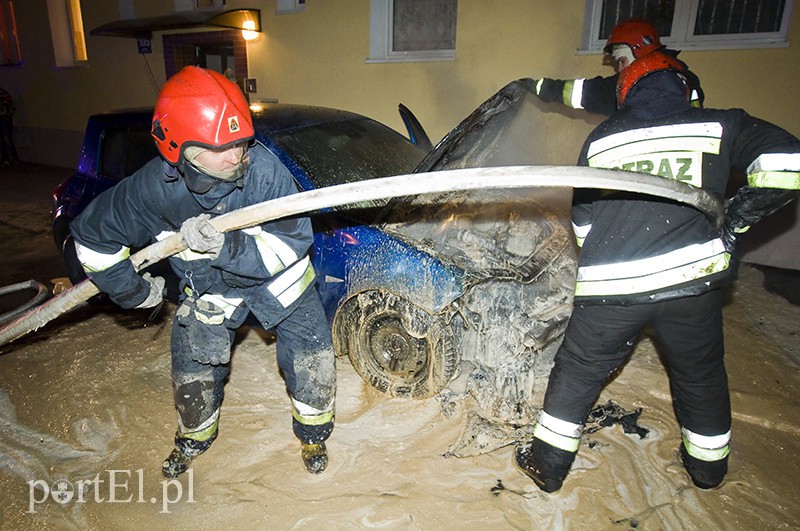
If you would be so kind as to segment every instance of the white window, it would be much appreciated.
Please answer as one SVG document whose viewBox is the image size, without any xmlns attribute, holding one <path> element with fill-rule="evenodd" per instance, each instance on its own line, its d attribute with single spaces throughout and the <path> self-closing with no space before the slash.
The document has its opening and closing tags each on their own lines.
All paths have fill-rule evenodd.
<svg viewBox="0 0 800 531">
<path fill-rule="evenodd" d="M 175 0 L 175 12 L 185 11 L 206 10 L 215 10 L 224 8 L 226 4 L 226 0 Z"/>
<path fill-rule="evenodd" d="M 367 62 L 439 61 L 455 59 L 457 7 L 457 0 L 370 0 L 370 55 Z"/>
<path fill-rule="evenodd" d="M 282 14 L 299 13 L 304 11 L 305 9 L 306 0 L 277 0 L 276 14 Z"/>
<path fill-rule="evenodd" d="M 783 47 L 788 46 L 787 36 L 793 0 L 587 0 L 582 51 L 601 51 L 611 30 L 618 22 L 631 18 L 642 18 L 653 22 L 659 29 L 662 43 L 674 49 L 717 49 Z"/>
<path fill-rule="evenodd" d="M 53 44 L 56 67 L 66 67 L 83 65 L 88 62 L 84 30 L 82 19 L 80 0 L 47 0 L 47 6 Z"/>
</svg>

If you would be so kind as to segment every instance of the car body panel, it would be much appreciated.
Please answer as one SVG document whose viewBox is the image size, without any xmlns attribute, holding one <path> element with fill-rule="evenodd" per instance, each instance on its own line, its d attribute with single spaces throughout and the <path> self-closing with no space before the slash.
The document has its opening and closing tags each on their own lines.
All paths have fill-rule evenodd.
<svg viewBox="0 0 800 531">
<path fill-rule="evenodd" d="M 142 142 L 145 135 L 149 137 L 149 123 L 153 110 L 141 109 L 133 109 L 95 115 L 88 120 L 76 171 L 54 190 L 51 217 L 55 232 L 56 243 L 60 250 L 67 235 L 66 227 L 97 195 L 117 184 L 120 180 L 157 155 L 157 150 L 153 142 Z"/>
<path fill-rule="evenodd" d="M 339 302 L 356 293 L 372 289 L 381 289 L 403 297 L 431 313 L 437 313 L 463 293 L 464 272 L 405 242 L 395 238 L 383 231 L 369 226 L 352 226 L 337 229 L 329 234 L 316 234 L 321 241 L 315 241 L 315 257 L 318 261 L 315 266 L 320 277 L 320 288 L 327 310 L 333 310 L 329 315 L 331 321 Z"/>
</svg>

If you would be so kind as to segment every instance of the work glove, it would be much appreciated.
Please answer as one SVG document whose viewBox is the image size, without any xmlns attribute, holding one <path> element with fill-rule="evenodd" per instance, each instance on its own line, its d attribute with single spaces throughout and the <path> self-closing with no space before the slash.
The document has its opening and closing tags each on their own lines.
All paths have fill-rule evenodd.
<svg viewBox="0 0 800 531">
<path fill-rule="evenodd" d="M 219 255 L 225 240 L 224 234 L 218 231 L 209 221 L 212 217 L 208 214 L 202 214 L 184 221 L 180 229 L 180 233 L 183 239 L 191 250 L 199 253 L 208 254 L 210 259 L 216 259 Z"/>
<path fill-rule="evenodd" d="M 725 249 L 729 254 L 733 255 L 736 249 L 736 245 L 738 237 L 746 232 L 750 229 L 751 223 L 730 209 L 727 210 L 724 223 L 720 230 L 720 237 L 723 243 Z"/>
<path fill-rule="evenodd" d="M 564 81 L 545 78 L 535 81 L 535 93 L 542 101 L 549 102 L 563 102 Z"/>
<path fill-rule="evenodd" d="M 230 361 L 231 339 L 231 332 L 225 325 L 225 314 L 221 308 L 210 302 L 200 299 L 188 297 L 180 306 L 176 312 L 177 326 L 181 328 L 178 342 L 186 341 L 184 345 L 188 348 L 190 358 L 199 363 L 207 365 L 216 365 L 225 364 Z"/>
<path fill-rule="evenodd" d="M 732 225 L 726 221 L 720 231 L 720 236 L 723 243 L 725 249 L 729 254 L 733 254 L 735 250 L 736 245 L 736 241 L 738 234 Z"/>
<path fill-rule="evenodd" d="M 153 277 L 150 273 L 146 273 L 141 277 L 148 282 L 150 287 L 150 291 L 146 299 L 134 308 L 138 308 L 136 309 L 150 308 L 157 306 L 162 302 L 164 294 L 165 283 L 165 279 L 159 276 Z"/>
<path fill-rule="evenodd" d="M 518 80 L 521 85 L 527 90 L 535 94 L 538 80 L 530 78 L 522 78 Z"/>
<path fill-rule="evenodd" d="M 795 190 L 744 186 L 738 190 L 737 194 L 726 202 L 725 211 L 725 221 L 720 233 L 727 252 L 732 252 L 735 248 L 736 238 L 765 217 L 771 215 L 775 212 L 800 196 L 800 190 Z M 748 176 L 748 180 L 752 177 Z"/>
<path fill-rule="evenodd" d="M 721 239 L 723 243 L 725 251 L 730 254 L 734 254 L 736 243 L 736 236 L 734 232 L 727 226 L 723 226 L 721 230 Z"/>
</svg>

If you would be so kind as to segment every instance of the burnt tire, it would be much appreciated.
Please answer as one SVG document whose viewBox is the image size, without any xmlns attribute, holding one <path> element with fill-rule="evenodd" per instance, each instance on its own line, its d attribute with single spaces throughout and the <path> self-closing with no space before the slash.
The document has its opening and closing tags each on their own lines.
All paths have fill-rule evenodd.
<svg viewBox="0 0 800 531">
<path fill-rule="evenodd" d="M 334 342 L 338 352 L 347 354 L 357 373 L 368 383 L 380 391 L 396 397 L 428 398 L 436 395 L 449 383 L 458 370 L 460 359 L 450 328 L 432 315 L 404 298 L 385 291 L 371 290 L 352 296 L 338 310 L 333 324 Z"/>
</svg>

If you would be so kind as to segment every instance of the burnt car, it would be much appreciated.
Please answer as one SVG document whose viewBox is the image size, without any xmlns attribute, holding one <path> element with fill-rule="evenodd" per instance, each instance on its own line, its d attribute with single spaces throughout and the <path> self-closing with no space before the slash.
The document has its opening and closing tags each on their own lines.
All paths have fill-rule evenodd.
<svg viewBox="0 0 800 531">
<path fill-rule="evenodd" d="M 332 328 L 337 355 L 347 355 L 362 378 L 377 389 L 395 396 L 422 398 L 437 395 L 463 373 L 462 386 L 497 417 L 529 420 L 536 379 L 549 373 L 553 353 L 570 314 L 575 261 L 568 214 L 571 191 L 563 188 L 525 192 L 486 190 L 402 198 L 328 209 L 311 214 L 315 231 L 312 260 L 318 275 L 318 288 Z M 529 154 L 504 155 L 507 137 L 529 92 L 527 84 L 514 81 L 481 106 L 434 148 L 409 109 L 399 106 L 409 137 L 369 118 L 347 111 L 298 105 L 268 104 L 252 109 L 256 137 L 288 167 L 301 191 L 394 175 L 467 167 L 529 163 Z M 85 278 L 75 258 L 67 226 L 95 196 L 127 176 L 157 153 L 149 135 L 150 111 L 140 110 L 90 116 L 77 172 L 53 192 L 53 233 L 73 282 Z"/>
</svg>

